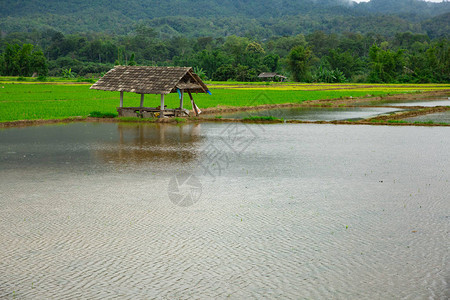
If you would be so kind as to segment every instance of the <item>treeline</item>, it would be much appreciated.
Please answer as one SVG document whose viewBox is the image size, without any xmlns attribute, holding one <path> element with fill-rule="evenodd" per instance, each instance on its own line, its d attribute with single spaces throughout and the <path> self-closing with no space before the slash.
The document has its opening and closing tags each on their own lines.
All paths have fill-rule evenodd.
<svg viewBox="0 0 450 300">
<path fill-rule="evenodd" d="M 34 75 L 44 79 L 48 74 L 48 67 L 45 56 L 41 50 L 34 50 L 34 46 L 30 44 L 25 44 L 21 46 L 17 44 L 12 45 L 7 43 L 3 54 L 0 57 L 0 74 L 5 75 L 14 76 L 29 77 Z"/>
<path fill-rule="evenodd" d="M 98 35 L 67 35 L 51 30 L 41 32 L 19 33 L 10 34 L 0 40 L 0 71 L 2 75 L 22 75 L 10 68 L 11 57 L 18 57 L 23 48 L 29 49 L 29 44 L 34 44 L 37 51 L 26 52 L 41 59 L 45 58 L 49 76 L 98 76 L 118 64 L 158 65 L 165 66 L 193 66 L 202 77 L 213 80 L 257 81 L 260 72 L 275 72 L 287 76 L 292 80 L 307 82 L 387 82 L 391 83 L 410 82 L 450 82 L 450 50 L 448 38 L 430 39 L 427 34 L 398 33 L 391 37 L 370 33 L 362 35 L 358 33 L 328 34 L 318 31 L 305 35 L 276 36 L 267 39 L 233 36 L 222 38 L 204 37 L 192 38 L 182 37 L 162 38 L 153 28 L 139 24 L 131 34 L 118 36 Z M 11 49 L 17 49 L 15 56 L 11 54 Z M 46 72 L 34 71 L 40 75 Z"/>
</svg>

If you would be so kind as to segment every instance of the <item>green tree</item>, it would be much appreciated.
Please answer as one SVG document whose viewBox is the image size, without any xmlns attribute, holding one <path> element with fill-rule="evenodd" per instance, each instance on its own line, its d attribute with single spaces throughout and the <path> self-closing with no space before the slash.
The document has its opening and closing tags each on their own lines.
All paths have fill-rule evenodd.
<svg viewBox="0 0 450 300">
<path fill-rule="evenodd" d="M 254 54 L 265 54 L 265 50 L 263 48 L 259 43 L 255 42 L 252 42 L 248 44 L 246 48 L 246 52 Z"/>
<path fill-rule="evenodd" d="M 336 83 L 341 83 L 346 81 L 346 78 L 343 72 L 338 69 L 332 70 L 329 69 L 325 66 L 321 65 L 316 72 L 313 77 L 314 82 Z"/>
<path fill-rule="evenodd" d="M 226 64 L 232 64 L 233 60 L 231 56 L 227 55 L 226 53 L 220 50 L 214 50 L 212 51 L 204 50 L 195 55 L 191 60 L 187 61 L 184 65 L 194 65 L 199 67 L 203 69 L 208 74 L 215 74 L 219 67 Z"/>
<path fill-rule="evenodd" d="M 317 31 L 305 37 L 308 42 L 308 44 L 312 49 L 313 50 L 316 56 L 321 57 L 327 54 L 329 50 L 335 48 L 338 44 L 338 40 L 337 35 L 333 34 L 328 35 L 321 31 Z"/>
<path fill-rule="evenodd" d="M 337 69 L 343 72 L 346 78 L 351 78 L 356 73 L 361 70 L 361 60 L 357 57 L 353 56 L 350 51 L 345 51 L 345 52 L 338 48 L 339 49 L 330 49 L 329 54 L 325 57 L 330 66 L 331 71 Z"/>
<path fill-rule="evenodd" d="M 32 53 L 32 57 L 31 61 L 32 61 L 31 65 L 33 72 L 37 72 L 38 76 L 45 77 L 48 75 L 48 65 L 45 57 L 42 51 L 39 50 Z"/>
<path fill-rule="evenodd" d="M 241 64 L 247 66 L 252 69 L 259 70 L 262 68 L 262 58 L 265 53 L 265 51 L 262 46 L 258 43 L 254 42 L 250 42 L 247 46 L 245 50 L 243 58 L 241 62 Z"/>
<path fill-rule="evenodd" d="M 429 46 L 429 48 L 424 51 L 419 51 L 411 54 L 409 58 L 409 63 L 408 67 L 413 81 L 422 83 L 431 82 L 450 82 L 450 46 L 448 42 L 440 41 Z"/>
<path fill-rule="evenodd" d="M 289 70 L 294 80 L 299 82 L 302 81 L 309 81 L 311 76 L 310 73 L 311 61 L 313 57 L 313 54 L 310 48 L 305 48 L 302 46 L 298 46 L 293 48 L 287 57 Z"/>
<path fill-rule="evenodd" d="M 295 36 L 285 36 L 276 38 L 272 38 L 267 44 L 267 49 L 280 56 L 281 57 L 286 57 L 293 48 L 297 46 L 306 46 L 306 42 L 305 37 L 301 34 L 299 34 Z"/>
<path fill-rule="evenodd" d="M 243 62 L 245 54 L 246 49 L 250 42 L 248 38 L 233 36 L 228 36 L 223 46 L 223 48 L 226 52 L 232 56 L 236 64 L 239 64 Z"/>
<path fill-rule="evenodd" d="M 16 44 L 12 45 L 11 44 L 7 44 L 4 52 L 2 56 L 2 64 L 1 71 L 2 75 L 10 76 L 14 76 L 19 75 L 20 70 L 16 56 L 20 49 L 20 46 Z"/>
<path fill-rule="evenodd" d="M 207 80 L 206 72 L 201 68 L 195 67 L 193 69 L 194 73 L 198 75 L 202 80 Z"/>
<path fill-rule="evenodd" d="M 280 57 L 276 54 L 269 54 L 263 58 L 263 64 L 268 70 L 269 71 L 274 72 L 277 70 L 278 66 L 279 59 Z"/>
<path fill-rule="evenodd" d="M 72 69 L 70 68 L 68 69 L 63 69 L 62 72 L 62 77 L 65 78 L 74 78 L 76 74 L 72 72 Z"/>
<path fill-rule="evenodd" d="M 247 81 L 253 81 L 255 80 L 257 75 L 257 71 L 254 69 L 244 65 L 240 65 L 240 63 L 236 68 L 236 73 L 235 80 L 240 81 L 246 82 Z"/>
<path fill-rule="evenodd" d="M 213 79 L 219 81 L 226 81 L 230 79 L 234 79 L 236 76 L 236 68 L 232 66 L 234 65 L 228 64 L 224 64 L 218 68 L 214 74 Z"/>
<path fill-rule="evenodd" d="M 35 72 L 41 76 L 46 76 L 48 72 L 48 68 L 45 57 L 41 51 L 33 51 L 33 45 L 29 44 L 24 44 L 21 48 L 18 44 L 10 45 L 12 44 L 7 44 L 5 51 L 2 56 L 1 62 L 0 71 L 2 75 L 11 76 L 31 76 Z"/>
<path fill-rule="evenodd" d="M 136 64 L 135 59 L 135 55 L 136 54 L 132 53 L 128 62 L 129 67 L 130 66 L 135 66 Z"/>
<path fill-rule="evenodd" d="M 33 72 L 32 67 L 32 55 L 33 45 L 29 44 L 24 44 L 21 49 L 20 49 L 16 55 L 16 61 L 18 65 L 19 73 L 18 75 L 23 76 L 31 76 Z"/>
<path fill-rule="evenodd" d="M 402 75 L 404 69 L 403 50 L 399 50 L 395 52 L 387 49 L 385 51 L 376 45 L 374 45 L 370 48 L 369 55 L 370 63 L 371 67 L 371 71 L 369 75 L 369 81 L 377 83 L 378 82 L 382 82 L 387 83 L 396 81 L 398 76 Z"/>
</svg>

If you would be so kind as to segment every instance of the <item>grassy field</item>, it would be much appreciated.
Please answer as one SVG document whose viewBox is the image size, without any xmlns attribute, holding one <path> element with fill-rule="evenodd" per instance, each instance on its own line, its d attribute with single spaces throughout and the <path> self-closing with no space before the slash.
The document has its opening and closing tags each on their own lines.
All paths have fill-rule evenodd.
<svg viewBox="0 0 450 300">
<path fill-rule="evenodd" d="M 88 89 L 92 83 L 86 84 L 55 79 L 53 82 L 41 83 L 30 80 L 20 83 L 11 78 L 2 77 L 0 81 L 0 122 L 23 120 L 50 119 L 58 119 L 78 116 L 85 117 L 95 110 L 104 113 L 116 113 L 116 108 L 119 104 L 119 92 L 108 92 Z M 358 84 L 309 84 L 287 83 L 280 84 L 221 82 L 208 82 L 213 95 L 198 94 L 193 96 L 199 108 L 205 108 L 221 106 L 251 106 L 267 104 L 298 103 L 307 100 L 330 99 L 345 97 L 361 97 L 369 95 L 377 96 L 381 95 L 450 89 L 450 84 L 438 85 L 380 85 Z M 139 106 L 140 96 L 133 93 L 124 93 L 124 106 Z M 146 95 L 144 106 L 156 107 L 160 104 L 160 95 Z M 168 107 L 177 107 L 179 102 L 177 93 L 166 96 L 166 103 Z M 190 101 L 185 101 L 185 108 L 191 109 Z"/>
<path fill-rule="evenodd" d="M 272 82 L 206 82 L 211 88 L 252 89 L 277 90 L 309 90 L 313 91 L 318 90 L 353 90 L 376 91 L 389 91 L 396 92 L 409 91 L 407 92 L 416 91 L 443 90 L 450 88 L 450 84 L 371 84 L 349 83 L 332 84 L 320 83 L 304 83 L 286 82 L 282 83 Z"/>
</svg>

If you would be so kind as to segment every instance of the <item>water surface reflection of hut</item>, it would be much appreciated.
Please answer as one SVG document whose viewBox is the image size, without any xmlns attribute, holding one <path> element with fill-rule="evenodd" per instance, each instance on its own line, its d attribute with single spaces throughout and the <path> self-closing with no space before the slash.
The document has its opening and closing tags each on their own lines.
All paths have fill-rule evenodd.
<svg viewBox="0 0 450 300">
<path fill-rule="evenodd" d="M 104 144 L 96 151 L 96 155 L 106 162 L 119 164 L 133 162 L 138 163 L 155 162 L 185 163 L 196 159 L 199 145 L 202 139 L 199 131 L 202 124 L 189 124 L 181 126 L 176 126 L 169 124 L 155 124 L 117 123 L 118 137 L 114 142 Z"/>
</svg>

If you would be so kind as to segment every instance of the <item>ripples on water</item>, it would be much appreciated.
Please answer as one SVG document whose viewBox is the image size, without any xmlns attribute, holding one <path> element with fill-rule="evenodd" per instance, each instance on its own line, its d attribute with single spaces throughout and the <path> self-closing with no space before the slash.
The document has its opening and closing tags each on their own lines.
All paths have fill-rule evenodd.
<svg viewBox="0 0 450 300">
<path fill-rule="evenodd" d="M 429 107 L 446 106 L 450 106 L 450 99 L 446 99 L 446 100 L 442 99 L 436 100 L 438 99 L 432 99 L 425 101 L 424 102 L 422 98 L 422 102 L 421 100 L 410 101 L 412 100 L 398 101 L 392 100 L 388 102 L 386 102 L 387 105 L 392 106 L 416 106 Z"/>
<path fill-rule="evenodd" d="M 354 120 L 369 118 L 384 114 L 402 111 L 402 109 L 391 107 L 393 108 L 385 107 L 344 107 L 332 108 L 316 107 L 318 108 L 310 107 L 298 107 L 294 108 L 282 108 L 267 110 L 247 111 L 227 114 L 223 114 L 223 117 L 228 118 L 242 119 L 253 116 L 272 116 L 289 120 L 316 121 Z"/>
<path fill-rule="evenodd" d="M 450 111 L 443 111 L 445 112 L 434 113 L 405 119 L 406 121 L 413 122 L 431 122 L 429 121 L 436 123 L 450 123 Z"/>
<path fill-rule="evenodd" d="M 382 105 L 389 106 L 393 106 L 412 107 L 416 106 L 429 107 L 446 106 L 450 106 L 450 98 L 445 97 L 437 98 L 416 98 L 412 97 L 414 98 L 404 99 L 403 100 L 395 99 L 379 100 L 363 102 L 356 103 L 355 105 L 374 105 L 378 106 Z"/>
<path fill-rule="evenodd" d="M 282 124 L 277 125 L 209 124 L 177 126 L 102 124 L 79 123 L 60 126 L 46 126 L 0 130 L 0 298 L 34 299 L 39 298 L 164 298 L 175 299 L 206 298 L 326 298 L 349 299 L 424 298 L 443 299 L 449 296 L 448 234 L 449 226 L 450 130 L 446 128 L 389 127 Z M 178 207 L 169 200 L 167 188 L 170 178 L 182 172 L 193 172 L 202 184 L 201 200 L 191 207 Z M 218 154 L 229 159 L 217 161 L 211 175 L 198 165 L 210 163 Z"/>
</svg>

